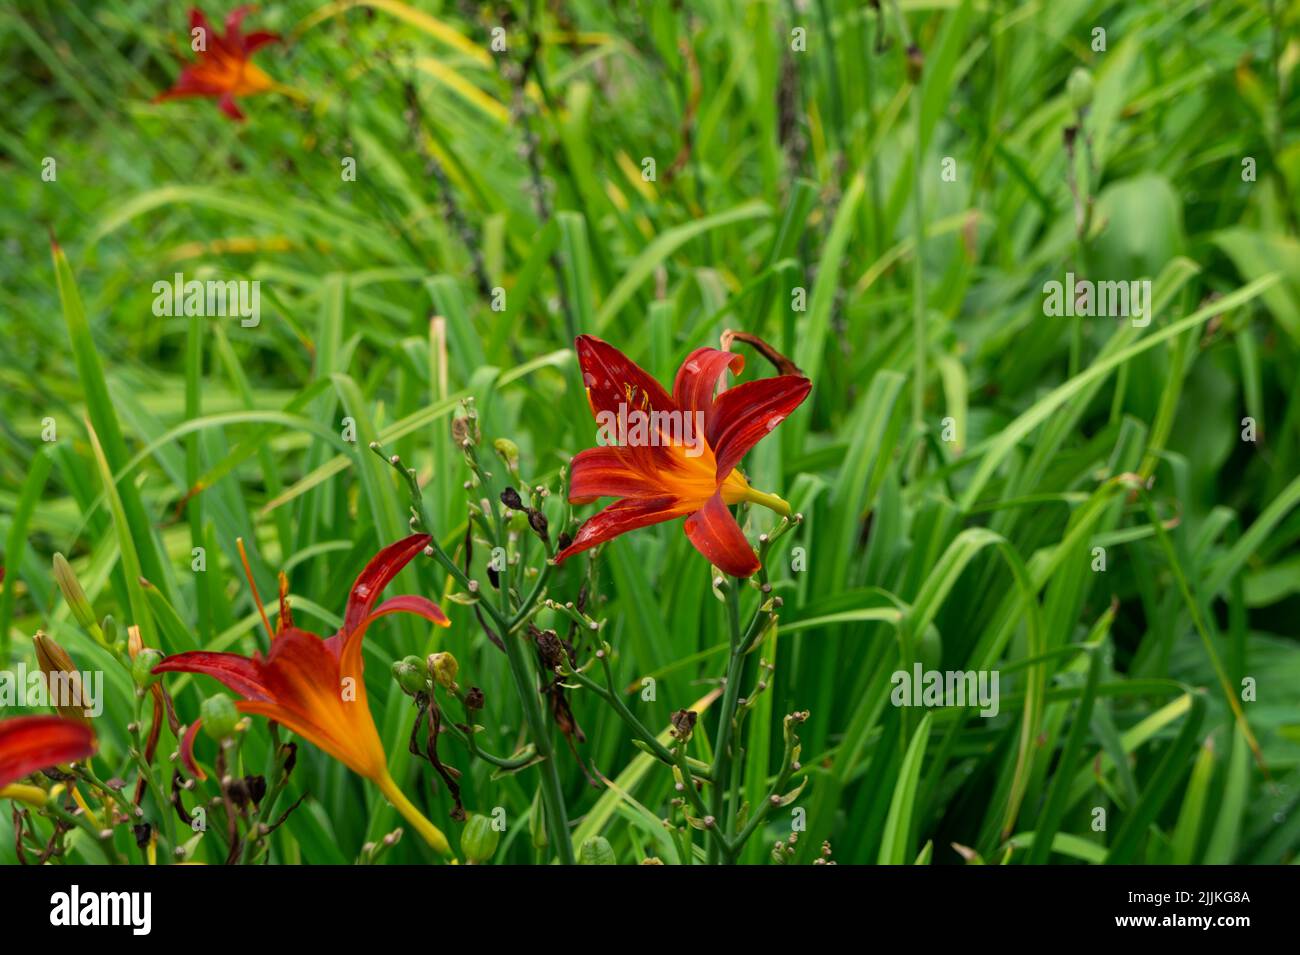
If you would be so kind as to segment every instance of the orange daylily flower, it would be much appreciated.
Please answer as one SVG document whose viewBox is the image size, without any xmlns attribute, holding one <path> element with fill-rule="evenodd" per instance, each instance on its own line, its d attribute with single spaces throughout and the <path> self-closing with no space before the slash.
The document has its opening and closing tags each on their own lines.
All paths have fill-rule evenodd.
<svg viewBox="0 0 1300 955">
<path fill-rule="evenodd" d="M 234 120 L 242 121 L 245 116 L 235 102 L 235 97 L 257 94 L 277 87 L 273 79 L 251 61 L 252 54 L 263 46 L 281 39 L 276 33 L 257 31 L 246 34 L 241 31 L 241 21 L 253 8 L 245 6 L 232 11 L 225 20 L 225 36 L 218 35 L 210 26 L 203 12 L 196 8 L 190 11 L 191 31 L 202 30 L 204 49 L 197 53 L 198 59 L 185 67 L 172 88 L 154 98 L 154 102 L 185 97 L 210 97 L 219 99 L 219 108 Z"/>
<path fill-rule="evenodd" d="M 0 798 L 6 798 L 5 789 L 12 783 L 36 771 L 87 758 L 96 751 L 95 735 L 88 725 L 56 716 L 37 715 L 14 717 L 0 721 Z"/>
<path fill-rule="evenodd" d="M 251 658 L 228 652 L 190 651 L 167 657 L 152 672 L 189 672 L 210 675 L 244 698 L 235 704 L 241 712 L 261 715 L 278 722 L 373 782 L 437 851 L 449 855 L 451 850 L 445 836 L 410 803 L 390 776 L 383 747 L 368 705 L 363 673 L 362 639 L 370 624 L 381 616 L 402 612 L 415 614 L 443 627 L 451 623 L 437 604 L 424 597 L 412 595 L 397 596 L 375 607 L 379 594 L 430 541 L 429 535 L 417 533 L 384 548 L 366 566 L 351 587 L 342 628 L 328 640 L 294 626 L 287 601 L 287 579 L 281 574 L 280 615 L 267 657 L 255 652 Z M 190 727 L 184 748 L 193 747 L 194 731 Z"/>
<path fill-rule="evenodd" d="M 716 566 L 735 577 L 748 577 L 760 569 L 758 559 L 728 507 L 741 502 L 760 503 L 788 517 L 791 511 L 784 499 L 752 489 L 737 466 L 742 456 L 800 405 L 811 389 L 811 382 L 801 375 L 789 374 L 737 384 L 714 397 L 715 388 L 726 370 L 738 375 L 744 365 L 743 356 L 707 347 L 695 349 L 678 369 L 671 396 L 659 383 L 618 350 L 600 339 L 583 335 L 575 343 L 591 407 L 599 422 L 628 419 L 634 410 L 649 422 L 633 440 L 582 451 L 572 461 L 569 494 L 572 503 L 587 503 L 602 497 L 619 498 L 581 525 L 572 543 L 556 556 L 557 563 L 627 531 L 685 516 L 684 530 L 693 545 Z"/>
</svg>

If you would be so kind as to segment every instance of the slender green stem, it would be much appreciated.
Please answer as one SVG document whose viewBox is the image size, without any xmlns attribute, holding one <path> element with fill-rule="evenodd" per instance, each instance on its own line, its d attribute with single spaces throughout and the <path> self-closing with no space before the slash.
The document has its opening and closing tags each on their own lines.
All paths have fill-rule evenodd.
<svg viewBox="0 0 1300 955">
<path fill-rule="evenodd" d="M 143 690 L 137 690 L 135 696 L 135 713 L 133 745 L 137 765 L 146 782 L 146 786 L 154 799 L 156 811 L 160 814 L 163 834 L 166 838 L 168 861 L 174 861 L 172 855 L 177 845 L 172 815 L 173 808 L 170 802 L 164 795 L 154 776 L 153 769 L 146 756 L 142 730 L 143 704 L 146 694 Z"/>
<path fill-rule="evenodd" d="M 714 761 L 711 773 L 713 784 L 711 799 L 711 813 L 717 825 L 722 824 L 726 802 L 730 795 L 725 781 L 730 778 L 730 751 L 732 744 L 731 736 L 739 692 L 743 662 L 743 639 L 740 627 L 739 610 L 739 580 L 730 580 L 727 585 L 726 595 L 730 636 L 730 653 L 723 698 L 715 743 Z M 710 862 L 716 862 L 716 845 L 710 845 Z"/>
<path fill-rule="evenodd" d="M 527 608 L 512 612 L 510 606 L 510 569 L 508 554 L 500 579 L 500 607 L 487 599 L 480 599 L 478 604 L 496 624 L 508 658 L 511 675 L 538 756 L 548 833 L 561 862 L 572 865 L 575 861 L 564 798 L 549 724 L 543 712 L 533 673 L 512 630 L 524 617 Z M 425 530 L 432 531 L 433 525 L 415 475 L 392 459 L 387 459 L 408 484 L 412 506 Z M 478 587 L 471 587 L 469 577 L 444 551 L 434 535 L 427 550 L 465 590 L 476 594 Z M 508 542 L 505 525 L 494 506 L 489 517 L 495 532 L 495 542 L 504 547 Z M 490 485 L 471 444 L 465 448 L 467 458 L 482 487 L 489 489 Z M 384 459 L 383 451 L 377 442 L 371 444 L 371 450 Z"/>
<path fill-rule="evenodd" d="M 532 676 L 517 639 L 508 634 L 503 637 L 511 672 L 537 752 L 542 760 L 539 766 L 542 778 L 542 793 L 545 806 L 547 830 L 561 862 L 567 865 L 575 862 L 565 805 L 549 727 L 545 720 Z"/>
<path fill-rule="evenodd" d="M 464 731 L 454 723 L 449 721 L 443 724 L 443 728 L 459 740 L 469 751 L 471 755 L 501 769 L 509 771 L 520 769 L 528 765 L 537 755 L 535 746 L 529 744 L 519 755 L 509 758 L 501 757 L 482 749 L 478 746 L 473 733 Z"/>
<path fill-rule="evenodd" d="M 661 762 L 671 766 L 677 764 L 677 758 L 637 716 L 627 707 L 614 687 L 613 674 L 608 659 L 608 653 L 602 653 L 598 655 L 605 670 L 607 687 L 603 687 L 579 671 L 569 669 L 565 674 L 566 679 L 572 679 L 584 687 L 594 692 L 610 706 L 632 731 L 634 735 L 644 743 Z M 689 769 L 696 777 L 711 781 L 712 776 L 709 770 L 696 766 Z"/>
<path fill-rule="evenodd" d="M 511 619 L 507 631 L 512 632 L 524 622 L 542 592 L 546 582 L 549 577 L 552 565 L 548 563 L 543 566 L 533 587 L 520 605 L 519 609 Z"/>
<path fill-rule="evenodd" d="M 787 730 L 785 737 L 785 744 L 780 773 L 759 806 L 755 806 L 747 823 L 737 836 L 733 844 L 734 850 L 737 854 L 743 850 L 748 841 L 775 805 L 774 800 L 779 800 L 781 792 L 788 783 L 795 770 L 793 762 L 793 734 Z"/>
<path fill-rule="evenodd" d="M 712 826 L 706 825 L 705 830 L 710 836 L 709 856 L 711 860 L 718 855 L 725 857 L 731 853 L 731 846 L 721 829 L 722 823 L 716 814 L 709 811 L 695 786 L 693 775 L 694 771 L 690 767 L 685 754 L 685 744 L 680 744 L 674 749 L 673 758 L 681 774 L 684 794 L 701 819 L 706 820 L 712 815 L 714 822 Z"/>
</svg>

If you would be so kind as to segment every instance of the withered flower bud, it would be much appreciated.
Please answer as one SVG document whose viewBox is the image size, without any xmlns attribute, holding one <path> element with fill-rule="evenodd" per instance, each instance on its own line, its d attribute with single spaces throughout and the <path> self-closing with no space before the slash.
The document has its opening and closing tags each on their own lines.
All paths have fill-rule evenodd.
<svg viewBox="0 0 1300 955">
<path fill-rule="evenodd" d="M 689 741 L 693 732 L 698 716 L 697 711 L 681 709 L 671 714 L 672 735 L 677 739 L 683 742 Z"/>
<path fill-rule="evenodd" d="M 551 630 L 545 630 L 537 633 L 535 639 L 540 659 L 545 667 L 552 670 L 564 661 L 564 648 L 555 631 Z"/>
<path fill-rule="evenodd" d="M 475 686 L 470 688 L 466 693 L 464 700 L 464 704 L 468 710 L 475 711 L 483 709 L 485 702 L 484 692 L 479 688 Z"/>
<path fill-rule="evenodd" d="M 474 419 L 469 416 L 454 417 L 451 424 L 452 436 L 457 446 L 463 448 L 466 443 L 477 444 L 479 437 L 477 425 Z"/>
<path fill-rule="evenodd" d="M 223 780 L 223 788 L 235 806 L 242 808 L 249 803 L 251 796 L 247 780 L 251 777 L 238 778 L 230 779 L 228 776 L 227 780 Z"/>
<path fill-rule="evenodd" d="M 502 503 L 512 510 L 521 511 L 526 509 L 519 493 L 514 487 L 506 487 L 502 492 L 500 496 Z"/>
<path fill-rule="evenodd" d="M 535 532 L 545 540 L 548 535 L 548 522 L 544 513 L 539 509 L 528 509 L 528 520 L 530 525 Z"/>
<path fill-rule="evenodd" d="M 562 532 L 559 536 L 557 542 L 558 547 L 562 550 L 567 548 L 572 544 L 573 540 L 572 536 L 567 532 Z"/>
<path fill-rule="evenodd" d="M 924 60 L 924 57 L 920 48 L 915 44 L 911 44 L 907 50 L 907 73 L 909 81 L 914 85 L 920 82 Z"/>
<path fill-rule="evenodd" d="M 437 683 L 446 689 L 451 689 L 455 684 L 459 668 L 458 662 L 452 654 L 444 651 L 432 654 L 427 658 L 427 669 Z"/>
<path fill-rule="evenodd" d="M 254 804 L 259 804 L 266 793 L 267 787 L 265 778 L 259 775 L 250 775 L 244 777 L 244 783 L 248 793 L 249 797 Z"/>
<path fill-rule="evenodd" d="M 145 822 L 133 825 L 132 829 L 137 847 L 143 849 L 149 844 L 152 833 L 151 823 Z"/>
<path fill-rule="evenodd" d="M 291 741 L 283 744 L 282 751 L 284 754 L 284 772 L 286 777 L 291 774 L 296 764 L 297 744 Z"/>
</svg>

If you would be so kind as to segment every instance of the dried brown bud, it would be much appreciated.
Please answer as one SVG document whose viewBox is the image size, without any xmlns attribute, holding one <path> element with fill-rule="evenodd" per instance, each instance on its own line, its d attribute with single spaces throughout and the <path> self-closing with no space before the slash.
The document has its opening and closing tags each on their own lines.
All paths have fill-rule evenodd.
<svg viewBox="0 0 1300 955">
<path fill-rule="evenodd" d="M 907 72 L 909 81 L 914 84 L 919 83 L 921 79 L 924 57 L 921 50 L 916 44 L 911 44 L 907 50 Z"/>
<path fill-rule="evenodd" d="M 535 639 L 540 660 L 548 670 L 552 670 L 564 661 L 564 648 L 556 633 L 551 630 L 537 632 Z"/>
<path fill-rule="evenodd" d="M 476 686 L 471 688 L 465 693 L 464 704 L 468 710 L 475 711 L 480 710 L 484 707 L 485 699 L 483 691 Z"/>
<path fill-rule="evenodd" d="M 682 709 L 673 713 L 671 717 L 672 729 L 672 734 L 675 738 L 684 742 L 689 740 L 693 732 L 698 716 L 697 711 Z"/>
<path fill-rule="evenodd" d="M 503 504 L 512 510 L 518 511 L 527 510 L 517 490 L 513 487 L 506 487 L 501 493 L 500 498 Z"/>
</svg>

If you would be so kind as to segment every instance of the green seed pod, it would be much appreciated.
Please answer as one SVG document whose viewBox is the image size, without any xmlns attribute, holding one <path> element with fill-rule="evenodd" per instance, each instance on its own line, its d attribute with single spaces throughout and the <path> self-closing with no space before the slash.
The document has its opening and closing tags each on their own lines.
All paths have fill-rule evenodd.
<svg viewBox="0 0 1300 955">
<path fill-rule="evenodd" d="M 217 693 L 203 701 L 200 707 L 200 714 L 203 732 L 214 740 L 219 742 L 233 735 L 240 719 L 240 715 L 230 697 L 222 693 Z"/>
<path fill-rule="evenodd" d="M 462 833 L 460 843 L 462 852 L 469 863 L 474 864 L 485 862 L 493 856 L 499 844 L 500 832 L 493 827 L 491 818 L 482 814 L 474 814 L 469 819 Z"/>
<path fill-rule="evenodd" d="M 1076 67 L 1069 76 L 1067 83 L 1067 94 L 1071 104 L 1076 111 L 1087 108 L 1092 103 L 1094 88 L 1093 80 L 1089 71 L 1082 67 Z"/>
<path fill-rule="evenodd" d="M 160 678 L 151 672 L 163 659 L 163 654 L 155 648 L 143 648 L 132 661 L 132 676 L 135 683 L 138 687 L 145 688 L 151 685 Z"/>
<path fill-rule="evenodd" d="M 418 657 L 411 655 L 399 661 L 394 662 L 392 666 L 392 675 L 406 693 L 414 695 L 425 691 L 427 682 L 427 672 L 424 661 Z"/>
<path fill-rule="evenodd" d="M 579 852 L 578 863 L 584 865 L 616 865 L 617 863 L 612 847 L 608 841 L 603 836 L 595 836 L 586 840 L 582 845 Z"/>
</svg>

